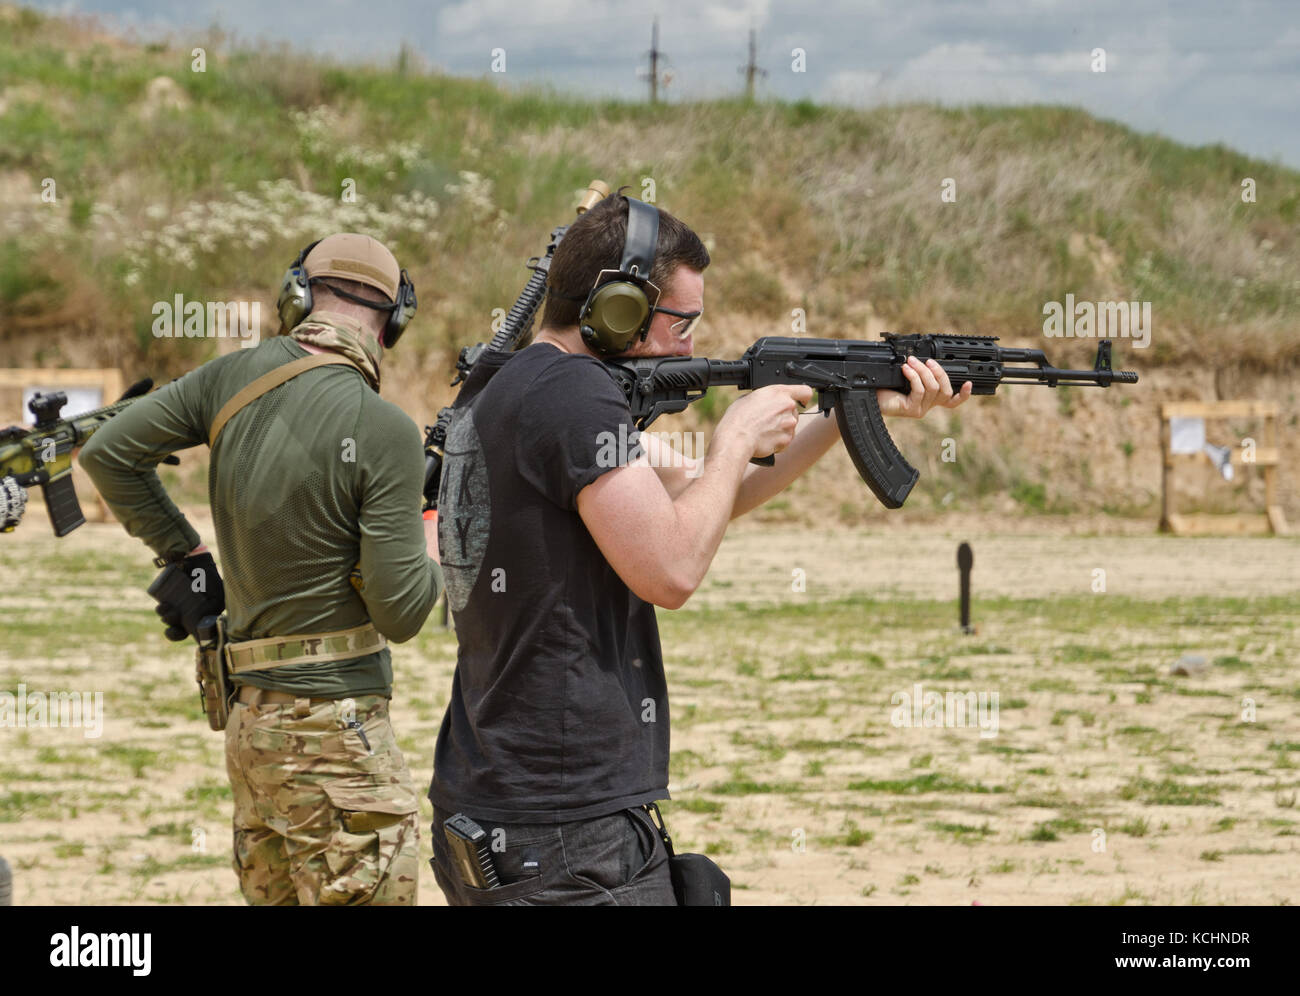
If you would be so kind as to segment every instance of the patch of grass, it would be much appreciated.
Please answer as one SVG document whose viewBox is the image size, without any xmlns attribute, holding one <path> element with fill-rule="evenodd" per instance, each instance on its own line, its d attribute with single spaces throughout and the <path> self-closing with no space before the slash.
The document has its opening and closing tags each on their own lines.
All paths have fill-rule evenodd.
<svg viewBox="0 0 1300 996">
<path fill-rule="evenodd" d="M 1023 480 L 1016 480 L 1011 486 L 1009 490 L 1010 497 L 1028 511 L 1038 513 L 1046 512 L 1047 508 L 1046 486 L 1040 482 L 1031 482 Z"/>
<path fill-rule="evenodd" d="M 786 747 L 779 742 L 773 735 L 769 733 L 759 739 L 750 738 L 740 731 L 734 731 L 731 740 L 732 744 L 738 746 L 750 746 L 759 752 L 766 761 L 778 761 L 786 755 Z"/>
<path fill-rule="evenodd" d="M 1054 841 L 1059 839 L 1058 833 L 1089 833 L 1090 827 L 1077 819 L 1065 817 L 1040 822 L 1026 839 L 1033 841 Z"/>
<path fill-rule="evenodd" d="M 676 801 L 676 807 L 688 812 L 715 815 L 722 812 L 724 807 L 722 803 L 712 800 L 697 798 L 688 798 L 688 799 Z"/>
<path fill-rule="evenodd" d="M 829 681 L 831 676 L 817 673 L 816 668 L 818 661 L 814 656 L 800 654 L 776 675 L 773 680 L 784 681 Z"/>
<path fill-rule="evenodd" d="M 1217 798 L 1221 788 L 1211 784 L 1203 784 L 1197 785 L 1178 782 L 1168 778 L 1157 781 L 1139 777 L 1131 779 L 1119 790 L 1120 797 L 1126 800 L 1139 799 L 1146 805 L 1201 805 L 1216 806 L 1220 804 Z"/>
<path fill-rule="evenodd" d="M 670 776 L 674 779 L 680 779 L 699 767 L 705 766 L 709 763 L 704 757 L 696 752 L 688 750 L 673 750 L 670 757 Z"/>
<path fill-rule="evenodd" d="M 1073 682 L 1065 679 L 1045 677 L 1032 680 L 1027 688 L 1032 692 L 1047 692 L 1074 693 L 1078 690 Z"/>
<path fill-rule="evenodd" d="M 970 668 L 962 667 L 948 667 L 927 675 L 927 678 L 932 681 L 968 681 L 972 679 L 972 672 Z"/>
<path fill-rule="evenodd" d="M 997 834 L 987 823 L 977 827 L 959 823 L 935 821 L 926 824 L 927 828 L 939 833 L 952 835 L 958 841 L 968 840 L 972 838 L 980 839 Z"/>
<path fill-rule="evenodd" d="M 1220 656 L 1215 658 L 1214 665 L 1229 671 L 1239 671 L 1252 669 L 1253 665 L 1246 661 L 1235 655 L 1229 656 Z"/>
<path fill-rule="evenodd" d="M 151 749 L 139 747 L 132 747 L 116 744 L 110 744 L 99 752 L 104 756 L 125 766 L 130 770 L 133 778 L 144 778 L 147 767 L 152 766 L 157 762 L 158 752 Z"/>
<path fill-rule="evenodd" d="M 1062 809 L 1068 805 L 1063 795 L 1058 792 L 1047 795 L 1016 798 L 1015 805 L 1031 808 Z"/>
<path fill-rule="evenodd" d="M 1108 905 L 1113 906 L 1124 906 L 1131 902 L 1149 902 L 1148 898 L 1144 894 L 1130 886 L 1126 885 L 1122 893 L 1116 898 L 1108 901 Z"/>
<path fill-rule="evenodd" d="M 934 792 L 939 793 L 972 793 L 985 794 L 1006 792 L 1003 786 L 987 786 L 977 783 L 968 782 L 954 776 L 939 772 L 933 772 L 925 775 L 919 775 L 909 779 L 869 779 L 850 783 L 848 787 L 849 791 L 879 792 L 903 795 L 910 795 Z"/>
<path fill-rule="evenodd" d="M 1112 659 L 1114 655 L 1110 650 L 1103 647 L 1094 647 L 1072 644 L 1068 644 L 1056 651 L 1059 661 L 1065 663 L 1088 662 Z"/>
<path fill-rule="evenodd" d="M 55 797 L 44 793 L 24 791 L 11 791 L 0 795 L 0 823 L 8 823 L 17 822 L 30 813 L 34 815 L 47 815 L 56 803 Z"/>
<path fill-rule="evenodd" d="M 820 843 L 830 846 L 836 846 L 859 847 L 870 842 L 875 837 L 872 832 L 860 828 L 854 820 L 845 819 L 840 829 L 842 833 L 832 836 L 818 838 Z"/>
<path fill-rule="evenodd" d="M 1096 715 L 1090 711 L 1069 709 L 1062 709 L 1055 712 L 1050 722 L 1054 727 L 1064 725 L 1069 716 L 1078 716 L 1083 727 L 1093 727 L 1096 723 Z"/>
<path fill-rule="evenodd" d="M 755 781 L 747 777 L 733 777 L 729 780 L 704 788 L 710 793 L 720 795 L 780 794 L 797 793 L 803 791 L 803 786 L 795 783 L 781 782 L 767 783 Z"/>
<path fill-rule="evenodd" d="M 834 750 L 851 750 L 876 754 L 880 753 L 882 749 L 862 743 L 850 738 L 839 740 L 799 739 L 792 741 L 789 746 L 791 750 L 799 752 L 810 752 L 817 753 Z"/>
<path fill-rule="evenodd" d="M 229 801 L 233 798 L 231 787 L 227 783 L 207 782 L 187 789 L 184 796 L 187 801 L 198 804 L 208 804 Z"/>
</svg>

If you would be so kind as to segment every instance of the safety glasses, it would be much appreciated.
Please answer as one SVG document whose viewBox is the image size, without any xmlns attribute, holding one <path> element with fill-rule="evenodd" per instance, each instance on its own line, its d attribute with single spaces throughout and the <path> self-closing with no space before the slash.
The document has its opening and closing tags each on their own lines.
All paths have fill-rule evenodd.
<svg viewBox="0 0 1300 996">
<path fill-rule="evenodd" d="M 665 307 L 655 306 L 650 310 L 670 315 L 680 320 L 670 324 L 670 332 L 680 340 L 684 340 L 689 337 L 697 326 L 702 316 L 702 311 L 688 312 L 683 312 Z"/>
</svg>

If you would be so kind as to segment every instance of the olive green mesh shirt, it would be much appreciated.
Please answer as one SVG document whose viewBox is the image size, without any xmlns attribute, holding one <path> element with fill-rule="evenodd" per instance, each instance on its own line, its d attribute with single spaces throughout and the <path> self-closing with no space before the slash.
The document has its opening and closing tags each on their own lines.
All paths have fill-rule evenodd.
<svg viewBox="0 0 1300 996">
<path fill-rule="evenodd" d="M 334 365 L 308 370 L 250 403 L 227 423 L 211 453 L 208 481 L 232 640 L 330 632 L 371 623 L 390 640 L 403 642 L 417 634 L 441 591 L 443 573 L 427 554 L 421 512 L 424 464 L 420 431 L 405 413 L 373 392 L 357 368 Z M 159 556 L 187 553 L 201 543 L 198 534 L 164 491 L 155 466 L 172 451 L 207 443 L 207 429 L 225 402 L 256 377 L 309 353 L 285 335 L 212 361 L 130 405 L 91 437 L 79 458 L 110 508 L 130 534 L 144 540 Z M 388 648 L 353 660 L 291 665 L 240 675 L 235 681 L 310 697 L 391 694 L 391 658 Z M 348 578 L 358 562 L 364 583 L 359 593 Z"/>
</svg>

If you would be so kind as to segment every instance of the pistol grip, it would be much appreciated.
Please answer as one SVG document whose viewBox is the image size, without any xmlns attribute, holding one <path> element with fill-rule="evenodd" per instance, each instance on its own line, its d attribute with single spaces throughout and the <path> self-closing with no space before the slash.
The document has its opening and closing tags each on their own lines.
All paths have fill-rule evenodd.
<svg viewBox="0 0 1300 996">
<path fill-rule="evenodd" d="M 918 479 L 920 473 L 909 464 L 895 445 L 885 426 L 874 389 L 842 392 L 834 407 L 840 431 L 857 471 L 882 504 L 889 508 L 900 508 Z"/>
</svg>

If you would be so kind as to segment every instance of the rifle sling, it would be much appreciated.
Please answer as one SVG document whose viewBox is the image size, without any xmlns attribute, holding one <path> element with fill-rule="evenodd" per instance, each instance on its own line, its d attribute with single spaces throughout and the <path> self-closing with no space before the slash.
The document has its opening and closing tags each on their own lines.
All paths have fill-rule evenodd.
<svg viewBox="0 0 1300 996">
<path fill-rule="evenodd" d="M 295 360 L 274 369 L 253 380 L 230 398 L 219 411 L 209 430 L 209 447 L 211 448 L 225 425 L 233 416 L 250 403 L 266 393 L 309 369 L 332 364 L 355 365 L 351 360 L 338 354 L 313 354 Z"/>
</svg>

